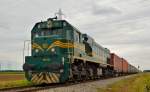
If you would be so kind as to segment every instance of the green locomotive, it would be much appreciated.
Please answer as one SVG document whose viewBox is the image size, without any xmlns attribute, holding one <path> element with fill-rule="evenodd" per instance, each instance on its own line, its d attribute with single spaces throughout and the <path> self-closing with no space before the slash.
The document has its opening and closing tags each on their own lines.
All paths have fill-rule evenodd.
<svg viewBox="0 0 150 92">
<path fill-rule="evenodd" d="M 80 31 L 70 24 L 65 20 L 59 20 L 56 18 L 50 18 L 46 21 L 36 23 L 31 32 L 31 43 L 32 47 L 31 56 L 26 56 L 25 59 L 25 63 L 23 66 L 27 80 L 37 84 L 47 83 L 45 84 L 54 83 L 63 83 L 67 81 L 72 81 L 90 79 L 99 78 L 102 76 L 110 75 L 112 72 L 112 66 L 108 63 L 110 63 L 110 51 L 106 48 L 104 48 L 95 42 L 91 37 L 86 34 L 82 34 Z"/>
</svg>

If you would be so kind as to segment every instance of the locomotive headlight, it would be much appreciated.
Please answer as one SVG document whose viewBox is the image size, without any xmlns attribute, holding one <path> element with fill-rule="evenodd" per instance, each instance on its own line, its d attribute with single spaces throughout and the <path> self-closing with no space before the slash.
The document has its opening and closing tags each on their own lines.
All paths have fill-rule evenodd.
<svg viewBox="0 0 150 92">
<path fill-rule="evenodd" d="M 35 49 L 35 52 L 38 53 L 40 51 L 37 49 Z"/>
<path fill-rule="evenodd" d="M 39 35 L 37 34 L 35 34 L 35 37 L 39 37 Z"/>
<path fill-rule="evenodd" d="M 62 63 L 64 66 L 64 57 L 62 57 Z"/>
<path fill-rule="evenodd" d="M 53 48 L 52 47 L 51 52 L 55 52 L 55 48 Z"/>
<path fill-rule="evenodd" d="M 64 72 L 64 70 L 62 69 L 60 69 L 60 73 Z"/>
</svg>

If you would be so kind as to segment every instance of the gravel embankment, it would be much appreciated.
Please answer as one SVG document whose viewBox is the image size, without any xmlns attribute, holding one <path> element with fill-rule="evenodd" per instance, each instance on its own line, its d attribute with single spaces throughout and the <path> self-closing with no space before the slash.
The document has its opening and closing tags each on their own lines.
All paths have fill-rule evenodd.
<svg viewBox="0 0 150 92">
<path fill-rule="evenodd" d="M 98 88 L 102 87 L 100 88 L 106 87 L 106 86 L 122 79 L 123 79 L 135 76 L 136 75 L 128 75 L 130 76 L 125 76 L 114 78 L 107 79 L 95 81 L 94 82 L 90 82 L 78 84 L 65 87 L 61 87 L 49 89 L 37 91 L 38 92 L 97 92 L 97 88 Z"/>
</svg>

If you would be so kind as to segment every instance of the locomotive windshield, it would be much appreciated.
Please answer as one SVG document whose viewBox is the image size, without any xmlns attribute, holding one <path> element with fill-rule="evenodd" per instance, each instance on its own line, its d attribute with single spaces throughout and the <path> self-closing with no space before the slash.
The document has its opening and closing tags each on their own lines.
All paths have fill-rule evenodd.
<svg viewBox="0 0 150 92">
<path fill-rule="evenodd" d="M 41 29 L 40 31 L 33 33 L 33 36 L 36 37 L 42 37 L 56 35 L 62 35 L 63 30 L 61 29 Z"/>
</svg>

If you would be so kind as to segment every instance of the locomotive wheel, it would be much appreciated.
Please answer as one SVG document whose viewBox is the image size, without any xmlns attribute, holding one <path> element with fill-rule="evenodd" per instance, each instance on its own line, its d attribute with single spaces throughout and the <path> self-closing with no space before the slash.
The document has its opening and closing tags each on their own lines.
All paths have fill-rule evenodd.
<svg viewBox="0 0 150 92">
<path fill-rule="evenodd" d="M 72 69 L 69 69 L 69 81 L 73 81 L 73 74 Z"/>
<path fill-rule="evenodd" d="M 75 65 L 73 65 L 72 68 L 73 80 L 75 81 L 79 79 L 79 71 L 77 66 Z"/>
<path fill-rule="evenodd" d="M 101 68 L 97 68 L 97 76 L 99 79 L 102 74 L 102 69 Z"/>
<path fill-rule="evenodd" d="M 83 81 L 87 79 L 86 76 L 86 70 L 83 66 L 81 73 L 81 80 L 83 80 Z"/>
<path fill-rule="evenodd" d="M 91 68 L 89 68 L 90 79 L 93 79 L 94 75 L 93 77 L 93 69 Z"/>
</svg>

